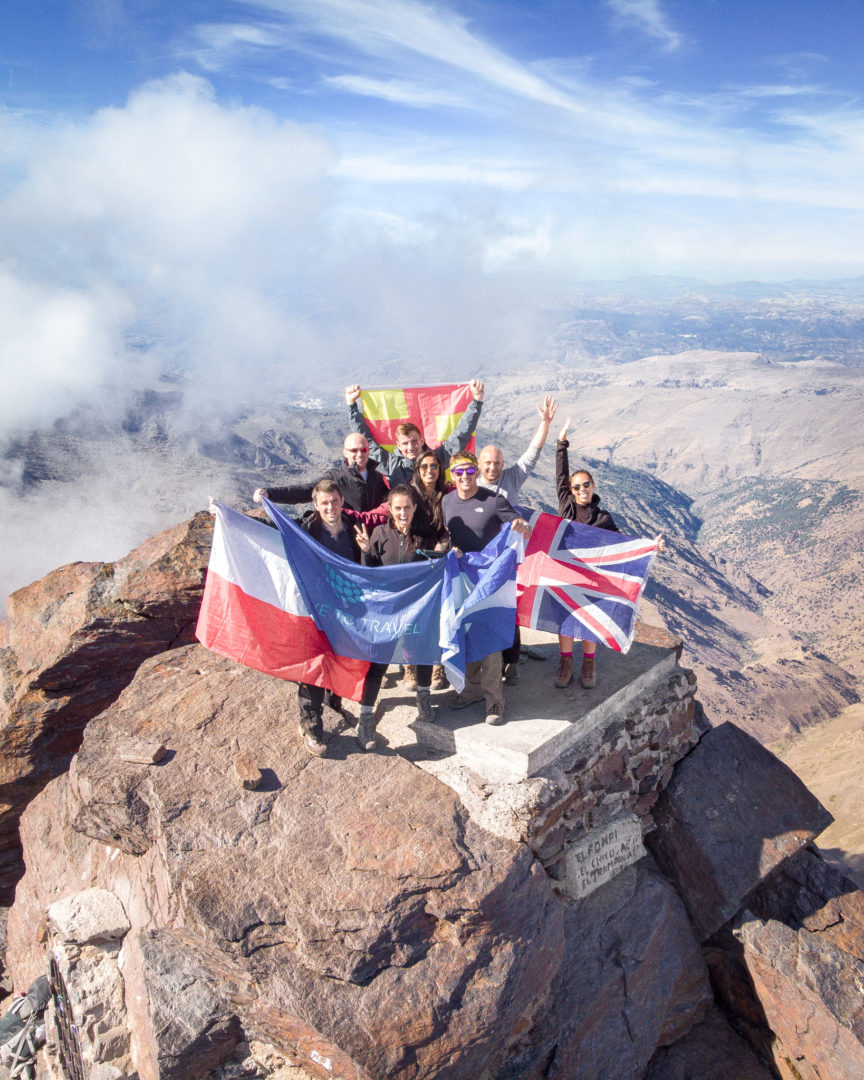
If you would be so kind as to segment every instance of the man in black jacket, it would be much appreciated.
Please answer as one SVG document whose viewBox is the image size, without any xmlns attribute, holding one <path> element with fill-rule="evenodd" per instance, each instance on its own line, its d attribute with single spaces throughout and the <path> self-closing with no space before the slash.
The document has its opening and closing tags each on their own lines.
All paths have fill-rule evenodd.
<svg viewBox="0 0 864 1080">
<path fill-rule="evenodd" d="M 369 441 L 360 433 L 351 433 L 346 436 L 343 446 L 343 462 L 326 473 L 322 479 L 335 481 L 348 508 L 357 511 L 372 511 L 387 500 L 388 489 L 375 461 L 369 459 Z M 255 502 L 260 502 L 263 496 L 276 503 L 291 504 L 310 502 L 315 484 L 304 483 L 289 486 L 255 490 L 253 497 Z"/>
<path fill-rule="evenodd" d="M 357 563 L 361 562 L 361 551 L 357 542 L 354 526 L 343 512 L 343 498 L 337 482 L 331 479 L 325 479 L 318 482 L 312 491 L 312 499 L 315 510 L 315 515 L 303 523 L 303 527 L 316 540 L 332 552 Z M 311 754 L 321 757 L 326 753 L 322 715 L 325 698 L 332 709 L 341 710 L 341 699 L 322 687 L 311 684 L 299 683 L 298 688 L 298 700 L 300 715 L 300 731 L 304 745 Z"/>
</svg>

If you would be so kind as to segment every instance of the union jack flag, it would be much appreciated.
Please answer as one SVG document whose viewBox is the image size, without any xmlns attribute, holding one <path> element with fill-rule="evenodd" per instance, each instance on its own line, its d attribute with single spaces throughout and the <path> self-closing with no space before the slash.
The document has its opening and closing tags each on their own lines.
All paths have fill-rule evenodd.
<svg viewBox="0 0 864 1080">
<path fill-rule="evenodd" d="M 656 542 L 573 522 L 550 514 L 518 508 L 533 528 L 517 576 L 517 621 L 519 625 L 576 638 L 601 642 L 613 650 L 626 653 L 633 640 L 638 603 L 657 551 Z"/>
</svg>

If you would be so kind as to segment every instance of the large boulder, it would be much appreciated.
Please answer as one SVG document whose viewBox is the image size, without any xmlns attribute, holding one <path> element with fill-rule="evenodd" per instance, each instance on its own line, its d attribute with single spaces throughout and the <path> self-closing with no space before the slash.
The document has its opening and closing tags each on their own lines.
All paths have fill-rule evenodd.
<svg viewBox="0 0 864 1080">
<path fill-rule="evenodd" d="M 696 747 L 677 765 L 671 781 L 661 794 L 654 811 L 656 829 L 647 839 L 647 845 L 680 892 L 701 940 L 706 939 L 737 913 L 748 893 L 828 826 L 833 819 L 797 776 L 765 747 L 734 724 L 725 723 L 708 731 Z"/>
<path fill-rule="evenodd" d="M 864 1002 L 861 991 L 864 981 L 864 894 L 809 848 L 792 860 L 748 897 L 747 909 L 708 943 L 706 954 L 719 999 L 727 1011 L 738 1016 L 740 1027 L 765 1056 L 771 1056 L 783 1080 L 818 1080 L 864 1076 Z"/>
<path fill-rule="evenodd" d="M 498 1078 L 503 1080 L 640 1080 L 657 1048 L 674 1042 L 703 1020 L 713 999 L 705 965 L 679 896 L 647 856 L 584 899 L 566 904 L 565 962 L 560 966 L 549 1002 L 519 1055 Z"/>
<path fill-rule="evenodd" d="M 733 1029 L 723 1014 L 715 1006 L 705 1020 L 672 1045 L 659 1050 L 651 1062 L 643 1080 L 776 1080 L 773 1071 Z"/>
<path fill-rule="evenodd" d="M 7 618 L 0 626 L 0 904 L 10 903 L 15 882 L 21 871 L 17 821 L 23 808 L 48 781 L 66 770 L 86 724 L 116 698 L 146 658 L 192 640 L 208 558 L 213 523 L 209 514 L 203 513 L 150 539 L 117 563 L 76 563 L 62 567 L 9 596 Z"/>
<path fill-rule="evenodd" d="M 357 753 L 356 739 L 333 732 L 329 757 L 313 760 L 299 744 L 294 688 L 192 646 L 147 661 L 117 701 L 89 724 L 68 776 L 56 779 L 30 806 L 21 821 L 28 868 L 9 918 L 10 955 L 18 984 L 43 968 L 60 901 L 83 890 L 106 889 L 120 900 L 131 925 L 122 948 L 132 1058 L 143 1077 L 201 1075 L 234 1050 L 241 1030 L 288 1052 L 305 1054 L 307 1067 L 339 1062 L 344 1074 L 391 1078 L 483 1076 L 534 1023 L 564 957 L 564 912 L 549 879 L 526 845 L 500 839 L 472 824 L 452 791 L 398 755 Z M 240 753 L 259 763 L 265 782 L 254 792 L 239 783 L 233 765 Z M 128 746 L 163 744 L 167 751 L 156 764 L 135 763 Z M 167 1023 L 173 1000 L 180 1011 L 187 983 L 195 990 L 196 1008 Z"/>
</svg>

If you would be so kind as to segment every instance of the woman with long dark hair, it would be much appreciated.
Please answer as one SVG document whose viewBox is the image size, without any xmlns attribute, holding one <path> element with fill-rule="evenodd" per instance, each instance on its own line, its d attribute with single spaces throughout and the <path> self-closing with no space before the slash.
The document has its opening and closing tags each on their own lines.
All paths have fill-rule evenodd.
<svg viewBox="0 0 864 1080">
<path fill-rule="evenodd" d="M 355 537 L 361 552 L 362 564 L 369 566 L 392 566 L 419 560 L 425 557 L 422 552 L 432 546 L 431 537 L 416 518 L 417 501 L 414 493 L 408 485 L 400 484 L 391 489 L 388 497 L 389 519 L 385 524 L 377 526 L 370 535 L 364 524 L 355 526 Z M 366 678 L 361 699 L 357 736 L 363 750 L 375 750 L 375 705 L 383 678 L 389 664 L 385 663 L 371 663 Z M 417 665 L 413 669 L 415 681 L 418 719 L 427 722 L 433 722 L 430 688 L 433 665 Z"/>
<path fill-rule="evenodd" d="M 441 503 L 443 495 L 453 487 L 445 480 L 445 470 L 433 451 L 422 452 L 415 462 L 411 486 L 417 497 L 417 513 L 418 523 L 429 535 L 433 546 L 443 544 L 449 537 L 444 524 Z"/>
</svg>

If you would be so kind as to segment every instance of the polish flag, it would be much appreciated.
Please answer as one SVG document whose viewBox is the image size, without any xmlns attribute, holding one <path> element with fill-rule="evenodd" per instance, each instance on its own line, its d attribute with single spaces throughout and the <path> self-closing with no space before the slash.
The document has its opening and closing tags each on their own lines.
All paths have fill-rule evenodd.
<svg viewBox="0 0 864 1080">
<path fill-rule="evenodd" d="M 369 662 L 339 657 L 334 653 L 325 634 L 316 627 L 286 559 L 280 532 L 264 523 L 216 503 L 215 508 L 215 527 L 203 598 L 196 630 L 197 639 L 206 647 L 244 665 L 282 679 L 325 687 L 342 697 L 359 700 Z"/>
</svg>

